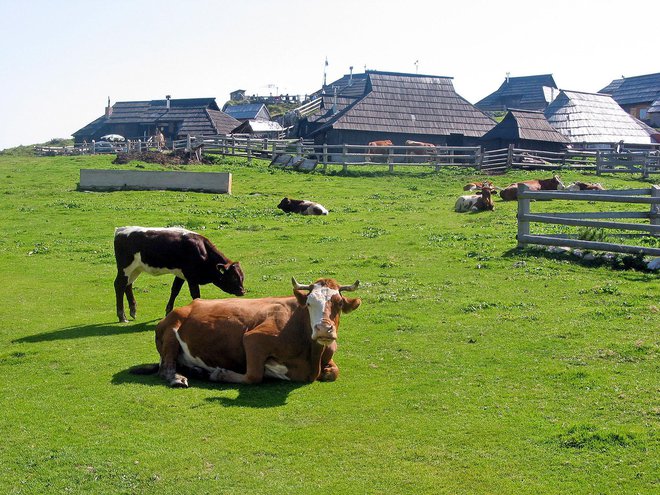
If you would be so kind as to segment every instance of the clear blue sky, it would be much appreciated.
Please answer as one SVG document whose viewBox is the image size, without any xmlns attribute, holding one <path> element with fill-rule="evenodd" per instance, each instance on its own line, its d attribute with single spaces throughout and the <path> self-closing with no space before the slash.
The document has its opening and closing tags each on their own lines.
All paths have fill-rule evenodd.
<svg viewBox="0 0 660 495">
<path fill-rule="evenodd" d="M 321 86 L 326 56 L 329 82 L 348 72 L 351 65 L 356 73 L 368 69 L 415 73 L 415 60 L 419 60 L 418 73 L 451 76 L 458 92 L 473 104 L 499 87 L 508 72 L 515 76 L 552 73 L 559 88 L 595 92 L 616 78 L 660 72 L 658 26 L 660 0 L 609 1 L 561 0 L 546 2 L 511 0 L 465 0 L 454 2 L 419 0 L 396 1 L 196 0 L 118 0 L 106 1 L 0 0 L 0 149 L 67 136 L 101 115 L 109 95 L 111 102 L 165 98 L 215 97 L 221 106 L 233 89 L 245 89 L 250 93 L 310 94 Z"/>
</svg>

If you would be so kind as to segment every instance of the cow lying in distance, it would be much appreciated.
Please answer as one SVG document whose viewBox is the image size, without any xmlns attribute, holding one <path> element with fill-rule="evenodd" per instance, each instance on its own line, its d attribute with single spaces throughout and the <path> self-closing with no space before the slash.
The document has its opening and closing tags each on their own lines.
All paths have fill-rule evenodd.
<svg viewBox="0 0 660 495">
<path fill-rule="evenodd" d="M 305 200 L 297 200 L 284 197 L 277 207 L 287 213 L 298 213 L 304 215 L 328 215 L 328 210 L 323 206 L 321 204 Z"/>
<path fill-rule="evenodd" d="M 463 191 L 473 191 L 480 190 L 484 188 L 489 188 L 492 192 L 496 192 L 496 188 L 491 181 L 486 180 L 482 182 L 473 182 L 469 183 L 463 187 Z"/>
<path fill-rule="evenodd" d="M 176 369 L 195 368 L 204 370 L 212 381 L 251 384 L 257 384 L 267 377 L 299 382 L 332 381 L 337 379 L 339 369 L 332 359 L 336 349 L 340 314 L 356 310 L 360 305 L 362 300 L 343 297 L 342 292 L 356 290 L 359 280 L 350 286 L 342 286 L 332 279 L 320 279 L 309 285 L 300 285 L 293 279 L 293 296 L 250 299 L 195 300 L 187 306 L 175 309 L 158 324 L 156 330 L 156 346 L 160 356 L 160 365 L 137 368 L 132 373 L 141 374 L 157 371 L 172 387 L 188 387 L 188 380 Z"/>
<path fill-rule="evenodd" d="M 492 199 L 492 191 L 489 187 L 484 187 L 481 192 L 482 193 L 471 195 L 463 195 L 458 198 L 455 204 L 455 212 L 476 212 L 489 210 L 490 211 L 494 210 L 494 205 Z"/>
<path fill-rule="evenodd" d="M 168 273 L 176 275 L 171 290 L 171 295 L 166 307 L 166 314 L 172 310 L 175 301 L 184 283 L 188 282 L 191 297 L 195 299 L 200 297 L 199 285 L 212 283 L 224 291 L 241 297 L 245 292 L 243 285 L 244 275 L 238 262 L 233 262 L 223 254 L 204 236 L 182 228 L 148 228 L 132 226 L 115 229 L 114 246 L 117 269 L 117 274 L 114 284 L 116 295 L 116 308 L 119 321 L 126 322 L 123 301 L 124 293 L 128 301 L 131 317 L 136 318 L 136 302 L 131 285 L 142 272 L 157 275 Z"/>
<path fill-rule="evenodd" d="M 518 188 L 520 184 L 526 184 L 532 191 L 547 190 L 563 190 L 565 187 L 560 178 L 555 174 L 551 179 L 538 179 L 523 181 L 513 184 L 500 191 L 500 197 L 505 201 L 510 201 L 517 200 Z"/>
<path fill-rule="evenodd" d="M 605 190 L 605 188 L 599 183 L 586 183 L 578 181 L 572 184 L 576 185 L 579 189 L 577 190 Z"/>
<path fill-rule="evenodd" d="M 408 153 L 419 155 L 431 155 L 435 153 L 436 147 L 434 144 L 430 143 L 411 140 L 405 140 L 405 146 L 412 147 L 416 147 L 413 149 L 408 151 Z"/>
</svg>

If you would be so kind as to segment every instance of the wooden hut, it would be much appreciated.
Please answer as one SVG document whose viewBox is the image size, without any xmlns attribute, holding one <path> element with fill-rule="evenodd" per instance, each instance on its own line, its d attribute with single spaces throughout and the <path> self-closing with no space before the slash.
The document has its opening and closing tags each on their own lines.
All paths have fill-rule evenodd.
<svg viewBox="0 0 660 495">
<path fill-rule="evenodd" d="M 652 143 L 652 139 L 648 131 L 641 126 L 634 118 L 627 113 L 608 95 L 596 93 L 588 93 L 562 90 L 555 100 L 549 105 L 544 114 L 551 126 L 569 139 L 573 147 L 593 149 L 604 148 L 612 148 L 622 142 L 626 145 L 648 145 Z"/>
<path fill-rule="evenodd" d="M 223 108 L 223 112 L 233 117 L 241 122 L 245 122 L 249 120 L 271 120 L 271 115 L 265 104 L 261 103 L 251 103 L 249 104 L 227 105 Z"/>
<path fill-rule="evenodd" d="M 649 113 L 654 106 L 654 103 L 660 99 L 660 73 L 629 77 L 613 80 L 609 85 L 601 89 L 598 93 L 608 94 L 627 112 L 634 117 L 653 125 Z"/>
<path fill-rule="evenodd" d="M 486 112 L 497 112 L 506 111 L 510 109 L 518 109 L 544 111 L 553 97 L 553 89 L 555 94 L 558 93 L 557 86 L 551 74 L 545 74 L 543 75 L 538 75 L 518 77 L 511 77 L 507 76 L 505 80 L 498 89 L 475 104 L 476 107 Z"/>
<path fill-rule="evenodd" d="M 505 148 L 512 144 L 517 148 L 557 152 L 563 151 L 570 142 L 568 138 L 560 133 L 551 126 L 546 119 L 543 112 L 527 110 L 509 110 L 503 120 L 482 137 L 481 141 L 485 149 L 498 149 Z"/>
<path fill-rule="evenodd" d="M 160 130 L 168 141 L 185 138 L 186 136 L 223 135 L 228 133 L 241 123 L 239 121 L 221 111 L 214 98 L 174 99 L 168 97 L 163 100 L 117 102 L 112 106 L 108 103 L 105 114 L 72 134 L 76 143 L 89 142 L 107 134 L 119 134 L 128 139 L 141 139 L 146 140 Z"/>
<path fill-rule="evenodd" d="M 363 74 L 350 74 L 325 87 L 323 91 L 316 93 L 319 104 L 314 113 L 301 119 L 298 128 L 298 136 L 305 138 L 313 138 L 316 143 L 339 144 L 366 144 L 371 141 L 389 139 L 396 145 L 403 145 L 410 139 L 441 145 L 460 146 L 476 145 L 479 138 L 495 126 L 495 121 L 457 94 L 450 77 L 374 71 L 368 71 Z"/>
</svg>

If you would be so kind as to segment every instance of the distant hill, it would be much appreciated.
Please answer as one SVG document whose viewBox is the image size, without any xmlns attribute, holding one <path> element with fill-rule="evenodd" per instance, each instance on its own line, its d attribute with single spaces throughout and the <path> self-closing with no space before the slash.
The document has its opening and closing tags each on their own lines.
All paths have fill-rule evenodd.
<svg viewBox="0 0 660 495">
<path fill-rule="evenodd" d="M 0 150 L 0 155 L 9 156 L 30 156 L 34 155 L 34 148 L 37 146 L 71 146 L 74 144 L 74 140 L 71 138 L 67 139 L 63 138 L 54 138 L 44 143 L 38 143 L 30 145 L 23 145 L 11 148 Z"/>
</svg>

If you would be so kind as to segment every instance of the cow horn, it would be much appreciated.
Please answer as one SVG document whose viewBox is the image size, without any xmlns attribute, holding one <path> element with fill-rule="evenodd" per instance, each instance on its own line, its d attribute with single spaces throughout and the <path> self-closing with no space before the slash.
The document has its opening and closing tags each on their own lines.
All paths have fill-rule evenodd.
<svg viewBox="0 0 660 495">
<path fill-rule="evenodd" d="M 352 285 L 340 286 L 339 291 L 339 292 L 346 291 L 353 291 L 357 289 L 359 285 L 360 281 L 359 280 L 355 280 L 357 281 L 353 284 Z"/>
<path fill-rule="evenodd" d="M 291 281 L 295 290 L 312 290 L 313 286 L 312 284 L 308 285 L 304 285 L 300 284 L 296 281 L 295 277 L 292 277 Z"/>
</svg>

